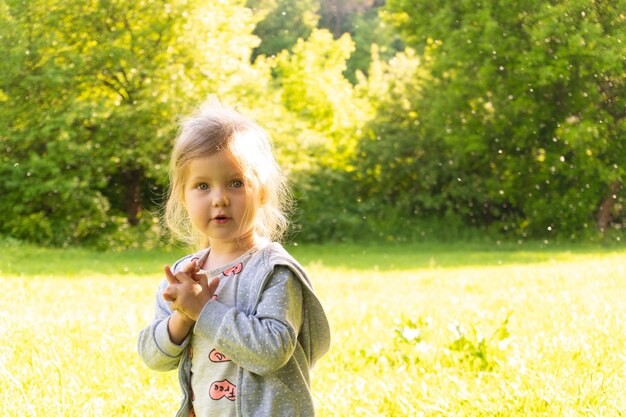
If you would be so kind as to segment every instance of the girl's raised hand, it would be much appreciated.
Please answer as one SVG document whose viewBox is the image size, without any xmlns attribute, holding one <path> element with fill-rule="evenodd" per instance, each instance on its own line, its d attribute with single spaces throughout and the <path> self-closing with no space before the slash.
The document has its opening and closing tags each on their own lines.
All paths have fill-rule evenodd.
<svg viewBox="0 0 626 417">
<path fill-rule="evenodd" d="M 194 321 L 196 321 L 205 304 L 212 298 L 218 286 L 220 281 L 218 277 L 213 278 L 209 284 L 208 277 L 204 274 L 196 274 L 199 270 L 194 260 L 174 275 L 168 265 L 164 267 L 166 277 L 170 285 L 163 291 L 163 298 L 167 301 L 173 302 L 170 309 L 180 311 Z"/>
<path fill-rule="evenodd" d="M 181 282 L 177 276 L 181 274 L 185 274 L 197 281 L 198 280 L 197 273 L 199 271 L 199 267 L 197 266 L 197 262 L 198 261 L 194 260 L 189 263 L 183 267 L 182 271 L 178 271 L 175 275 L 170 268 L 169 265 L 165 265 L 164 269 L 167 279 L 170 284 L 176 284 Z"/>
</svg>

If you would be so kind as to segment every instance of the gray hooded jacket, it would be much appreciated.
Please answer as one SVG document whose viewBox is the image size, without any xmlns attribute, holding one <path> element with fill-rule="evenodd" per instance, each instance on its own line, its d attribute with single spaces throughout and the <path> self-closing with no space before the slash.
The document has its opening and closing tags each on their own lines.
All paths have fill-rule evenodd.
<svg viewBox="0 0 626 417">
<path fill-rule="evenodd" d="M 216 348 L 239 365 L 236 405 L 237 416 L 290 417 L 315 415 L 309 377 L 309 371 L 316 361 L 328 351 L 330 344 L 330 333 L 329 324 L 321 304 L 314 292 L 308 276 L 296 260 L 278 243 L 270 243 L 255 253 L 247 263 L 239 279 L 235 308 L 229 308 L 216 301 L 209 301 L 202 311 L 193 329 L 193 334 L 210 340 Z M 190 340 L 191 334 L 179 346 L 171 342 L 167 328 L 169 319 L 172 313 L 167 302 L 162 298 L 162 293 L 169 283 L 163 279 L 157 292 L 155 317 L 151 324 L 140 332 L 138 343 L 139 355 L 149 368 L 160 371 L 169 371 L 177 368 L 183 396 L 177 417 L 189 415 L 191 404 L 191 361 L 186 348 Z M 295 329 L 289 318 L 290 295 L 285 282 L 274 278 L 281 274 L 273 274 L 275 268 L 287 267 L 300 282 L 302 287 L 302 326 Z M 174 273 L 193 259 L 200 257 L 204 251 L 181 259 L 174 266 Z"/>
</svg>

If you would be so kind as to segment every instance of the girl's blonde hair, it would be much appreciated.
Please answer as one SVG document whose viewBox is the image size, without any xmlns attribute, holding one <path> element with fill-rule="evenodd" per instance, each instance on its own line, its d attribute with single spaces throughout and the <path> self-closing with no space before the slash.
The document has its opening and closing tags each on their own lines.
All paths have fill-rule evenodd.
<svg viewBox="0 0 626 417">
<path fill-rule="evenodd" d="M 286 179 L 275 159 L 269 135 L 258 124 L 234 110 L 220 104 L 212 98 L 201 105 L 195 114 L 183 121 L 174 145 L 169 166 L 170 185 L 165 212 L 166 223 L 175 237 L 187 243 L 203 247 L 208 246 L 208 240 L 197 232 L 193 227 L 184 205 L 184 186 L 186 179 L 186 168 L 193 159 L 211 155 L 223 150 L 229 152 L 241 170 L 246 183 L 259 190 L 262 202 L 256 214 L 255 225 L 255 234 L 270 240 L 280 240 L 288 227 L 287 214 L 291 201 Z"/>
</svg>

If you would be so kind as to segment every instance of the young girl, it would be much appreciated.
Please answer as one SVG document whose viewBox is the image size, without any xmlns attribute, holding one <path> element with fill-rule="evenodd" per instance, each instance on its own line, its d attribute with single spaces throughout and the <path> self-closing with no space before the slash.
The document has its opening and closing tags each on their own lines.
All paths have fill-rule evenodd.
<svg viewBox="0 0 626 417">
<path fill-rule="evenodd" d="M 310 367 L 329 349 L 330 333 L 327 318 L 305 271 L 279 244 L 271 241 L 279 237 L 286 225 L 284 209 L 287 199 L 286 183 L 273 155 L 268 136 L 258 125 L 234 111 L 215 104 L 204 104 L 196 115 L 184 121 L 173 150 L 170 168 L 170 193 L 166 208 L 166 221 L 177 237 L 199 244 L 204 249 L 178 260 L 172 268 L 165 266 L 165 277 L 157 292 L 155 317 L 151 324 L 140 332 L 138 346 L 140 356 L 149 367 L 160 372 L 177 369 L 183 397 L 177 416 L 313 416 L 314 411 L 309 374 Z"/>
</svg>

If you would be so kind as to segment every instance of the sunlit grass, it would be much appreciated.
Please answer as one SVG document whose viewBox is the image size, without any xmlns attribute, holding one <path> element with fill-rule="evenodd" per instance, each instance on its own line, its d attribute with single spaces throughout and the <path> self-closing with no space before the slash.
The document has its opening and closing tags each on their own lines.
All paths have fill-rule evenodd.
<svg viewBox="0 0 626 417">
<path fill-rule="evenodd" d="M 515 415 L 616 416 L 626 414 L 626 401 L 623 390 L 626 385 L 626 252 L 578 249 L 513 251 L 509 248 L 500 250 L 411 247 L 308 246 L 291 248 L 308 268 L 327 309 L 333 331 L 332 349 L 314 371 L 314 390 L 320 416 L 457 416 Z M 156 373 L 145 368 L 136 355 L 137 332 L 149 321 L 161 264 L 173 261 L 181 253 L 141 252 L 125 254 L 100 254 L 84 250 L 50 250 L 25 247 L 5 247 L 0 255 L 0 284 L 4 295 L 0 314 L 0 408 L 5 416 L 172 416 L 177 408 L 178 392 L 175 373 Z"/>
</svg>

